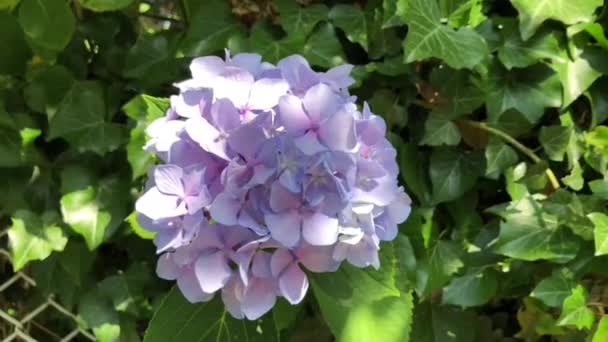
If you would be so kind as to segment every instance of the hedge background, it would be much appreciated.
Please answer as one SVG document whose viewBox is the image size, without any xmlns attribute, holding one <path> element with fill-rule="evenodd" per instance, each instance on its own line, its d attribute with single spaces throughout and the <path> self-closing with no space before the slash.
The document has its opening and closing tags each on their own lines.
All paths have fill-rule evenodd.
<svg viewBox="0 0 608 342">
<path fill-rule="evenodd" d="M 184 340 L 242 340 L 244 333 L 251 340 L 326 341 L 430 341 L 608 341 L 608 257 L 608 126 L 608 49 L 606 4 L 601 0 L 368 0 L 354 1 L 276 0 L 0 0 L 0 236 L 7 237 L 12 266 L 0 261 L 0 280 L 10 279 L 16 271 L 26 271 L 38 286 L 13 286 L 0 294 L 0 309 L 18 318 L 53 293 L 59 303 L 77 315 L 77 324 L 101 341 L 141 341 L 154 313 L 172 286 L 154 276 L 154 251 L 150 235 L 137 226 L 132 213 L 134 200 L 141 192 L 153 156 L 143 151 L 146 124 L 165 113 L 173 82 L 186 78 L 192 56 L 255 51 L 271 62 L 294 53 L 302 54 L 319 70 L 346 63 L 355 64 L 353 94 L 369 102 L 373 111 L 385 118 L 398 151 L 402 182 L 414 201 L 415 208 L 396 241 L 384 244 L 381 271 L 364 270 L 345 279 L 338 274 L 315 277 L 314 295 L 294 308 L 283 302 L 260 322 L 241 323 L 228 318 L 215 300 L 200 310 L 172 292 L 166 302 L 184 310 L 178 315 L 160 310 L 145 341 Z M 399 305 L 384 305 L 369 298 L 378 294 L 403 298 Z M 50 317 L 45 324 L 59 330 L 72 323 Z M 0 339 L 9 336 L 8 321 L 0 316 Z M 55 336 L 31 331 L 32 337 L 44 341 L 60 340 Z"/>
</svg>

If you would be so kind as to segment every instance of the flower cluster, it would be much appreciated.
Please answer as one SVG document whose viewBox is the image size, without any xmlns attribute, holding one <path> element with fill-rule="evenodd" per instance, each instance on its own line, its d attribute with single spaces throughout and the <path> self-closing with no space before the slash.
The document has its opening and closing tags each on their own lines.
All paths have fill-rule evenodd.
<svg viewBox="0 0 608 342">
<path fill-rule="evenodd" d="M 184 296 L 191 302 L 206 301 L 219 291 L 228 311 L 236 318 L 256 319 L 272 308 L 278 295 L 294 304 L 303 300 L 309 285 L 304 268 L 310 272 L 334 272 L 344 260 L 358 267 L 379 267 L 380 241 L 395 239 L 398 225 L 409 216 L 411 201 L 397 182 L 396 151 L 385 137 L 386 127 L 384 120 L 371 112 L 366 103 L 360 112 L 346 88 L 353 83 L 350 65 L 339 66 L 326 72 L 314 72 L 302 56 L 294 55 L 281 60 L 276 66 L 262 61 L 258 54 L 227 55 L 225 60 L 214 56 L 195 58 L 190 65 L 192 78 L 177 84 L 179 95 L 171 96 L 171 107 L 164 117 L 153 122 L 147 129 L 150 140 L 145 148 L 156 153 L 163 163 L 151 170 L 146 192 L 137 201 L 138 220 L 143 227 L 156 233 L 154 242 L 160 255 L 156 272 L 162 278 L 176 281 Z"/>
</svg>

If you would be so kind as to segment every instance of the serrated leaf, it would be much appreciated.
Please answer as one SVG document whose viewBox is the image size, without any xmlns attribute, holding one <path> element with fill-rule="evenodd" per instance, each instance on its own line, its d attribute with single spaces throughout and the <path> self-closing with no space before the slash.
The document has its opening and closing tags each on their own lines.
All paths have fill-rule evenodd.
<svg viewBox="0 0 608 342">
<path fill-rule="evenodd" d="M 269 342 L 276 341 L 276 332 L 272 318 L 260 319 L 256 321 L 239 320 L 232 318 L 225 308 L 219 295 L 210 301 L 194 304 L 188 302 L 177 287 L 173 287 L 164 299 L 156 311 L 146 331 L 144 342 L 208 341 L 222 342 L 227 341 L 236 341 Z"/>
<path fill-rule="evenodd" d="M 23 0 L 19 8 L 19 21 L 32 47 L 39 52 L 55 54 L 64 49 L 68 44 L 75 30 L 76 21 L 72 12 L 66 1 L 62 0 Z"/>
<path fill-rule="evenodd" d="M 421 141 L 421 144 L 434 146 L 445 145 L 457 145 L 461 139 L 460 131 L 454 122 L 448 117 L 444 115 L 431 113 L 427 119 L 425 126 L 425 133 Z"/>
<path fill-rule="evenodd" d="M 599 212 L 595 212 L 588 215 L 589 219 L 593 222 L 594 226 L 595 256 L 603 255 L 608 254 L 608 215 Z"/>
<path fill-rule="evenodd" d="M 67 139 L 76 148 L 81 151 L 92 151 L 98 154 L 102 155 L 117 148 L 125 141 L 126 131 L 122 125 L 117 124 L 106 121 L 106 104 L 101 84 L 93 81 L 81 81 L 74 83 L 60 104 L 56 114 L 49 121 L 49 139 L 60 137 Z"/>
<path fill-rule="evenodd" d="M 490 300 L 496 293 L 498 286 L 498 281 L 495 273 L 490 270 L 482 270 L 484 269 L 470 272 L 462 276 L 453 278 L 449 284 L 444 289 L 442 300 L 443 304 L 450 304 L 465 307 L 470 307 L 484 304 Z"/>
<path fill-rule="evenodd" d="M 38 260 L 43 260 L 49 256 L 53 251 L 60 251 L 64 249 L 67 243 L 67 238 L 64 234 L 63 230 L 56 224 L 58 217 L 55 213 L 47 212 L 40 217 L 36 214 L 30 211 L 24 210 L 18 210 L 12 218 L 12 224 L 8 229 L 8 235 L 11 254 L 11 260 L 14 272 L 16 272 L 23 268 L 29 261 Z"/>
<path fill-rule="evenodd" d="M 563 161 L 564 155 L 566 152 L 573 132 L 571 128 L 562 126 L 542 126 L 539 133 L 539 140 L 545 151 L 551 160 L 558 161 Z"/>
<path fill-rule="evenodd" d="M 384 341 L 407 341 L 409 335 L 412 316 L 413 305 L 411 292 L 402 292 L 397 288 L 395 264 L 388 262 L 381 262 L 382 267 L 378 270 L 361 269 L 348 265 L 343 265 L 336 273 L 316 273 L 311 277 L 314 292 L 326 322 L 338 340 L 343 341 L 366 341 L 376 339 Z"/>
<path fill-rule="evenodd" d="M 531 297 L 536 298 L 543 302 L 545 304 L 552 307 L 560 307 L 566 297 L 568 297 L 575 285 L 573 274 L 570 270 L 564 268 L 555 272 L 550 276 L 540 281 L 530 294 Z"/>
<path fill-rule="evenodd" d="M 466 68 L 471 69 L 483 59 L 488 52 L 484 39 L 472 29 L 465 27 L 455 30 L 441 23 L 441 13 L 436 1 L 410 0 L 404 15 L 404 19 L 408 25 L 409 31 L 403 44 L 404 60 L 408 63 L 433 57 L 441 59 L 447 64 L 455 69 Z"/>
<path fill-rule="evenodd" d="M 572 290 L 570 295 L 564 300 L 563 305 L 562 312 L 558 320 L 558 325 L 562 326 L 567 325 L 573 325 L 579 329 L 585 328 L 590 329 L 594 321 L 595 316 L 592 310 L 586 306 L 587 296 L 586 290 L 583 286 L 579 285 Z"/>
<path fill-rule="evenodd" d="M 513 6 L 517 9 L 520 14 L 520 28 L 522 37 L 525 41 L 530 38 L 541 24 L 546 20 L 551 19 L 560 21 L 567 25 L 571 25 L 581 22 L 587 22 L 592 20 L 595 9 L 603 4 L 603 0 L 581 0 L 574 2 L 567 0 L 512 0 Z"/>
<path fill-rule="evenodd" d="M 279 11 L 281 25 L 289 35 L 298 35 L 304 37 L 310 33 L 318 22 L 327 19 L 329 8 L 323 4 L 313 4 L 308 6 L 302 7 L 296 2 L 289 0 L 279 0 L 274 2 Z"/>
<path fill-rule="evenodd" d="M 477 153 L 466 152 L 453 148 L 444 147 L 433 150 L 430 159 L 430 175 L 433 191 L 433 198 L 435 203 L 445 202 L 453 200 L 459 197 L 474 186 L 476 180 L 483 172 L 485 167 L 483 158 Z"/>
<path fill-rule="evenodd" d="M 491 138 L 485 150 L 486 166 L 485 174 L 490 175 L 500 173 L 509 167 L 515 164 L 518 160 L 518 155 L 511 147 L 500 140 L 496 138 Z"/>
<path fill-rule="evenodd" d="M 575 257 L 580 244 L 568 230 L 560 226 L 556 216 L 548 213 L 543 209 L 542 204 L 529 195 L 510 203 L 505 210 L 499 213 L 505 219 L 500 224 L 500 231 L 494 246 L 494 252 L 514 258 L 528 261 L 543 260 L 567 261 Z"/>
</svg>

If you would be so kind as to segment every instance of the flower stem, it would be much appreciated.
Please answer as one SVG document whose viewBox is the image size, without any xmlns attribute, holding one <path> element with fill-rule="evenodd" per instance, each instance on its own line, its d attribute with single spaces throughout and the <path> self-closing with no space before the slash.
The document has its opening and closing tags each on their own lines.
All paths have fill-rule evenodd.
<svg viewBox="0 0 608 342">
<path fill-rule="evenodd" d="M 543 160 L 533 151 L 522 144 L 514 138 L 505 132 L 498 129 L 490 126 L 483 122 L 474 121 L 470 120 L 464 120 L 462 121 L 472 127 L 478 128 L 494 135 L 502 139 L 510 144 L 522 153 L 529 157 L 534 163 L 539 163 Z M 550 168 L 546 168 L 545 172 L 553 188 L 556 189 L 560 188 L 560 185 L 558 179 Z"/>
</svg>

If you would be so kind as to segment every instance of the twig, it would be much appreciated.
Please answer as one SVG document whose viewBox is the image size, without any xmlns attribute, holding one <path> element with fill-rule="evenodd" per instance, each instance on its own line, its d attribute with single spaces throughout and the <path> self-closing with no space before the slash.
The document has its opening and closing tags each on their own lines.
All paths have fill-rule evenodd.
<svg viewBox="0 0 608 342">
<path fill-rule="evenodd" d="M 512 137 L 508 134 L 496 128 L 490 126 L 483 122 L 474 121 L 470 120 L 461 120 L 470 126 L 486 131 L 499 137 L 505 141 L 509 143 L 518 150 L 530 158 L 534 163 L 539 163 L 543 160 L 532 150 L 528 148 Z M 553 188 L 557 189 L 561 187 L 557 178 L 551 169 L 547 167 L 545 172 Z"/>
</svg>

